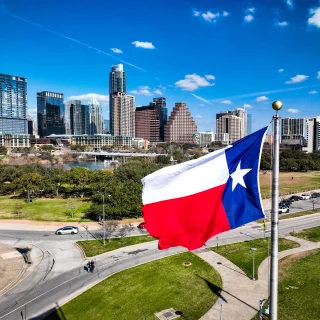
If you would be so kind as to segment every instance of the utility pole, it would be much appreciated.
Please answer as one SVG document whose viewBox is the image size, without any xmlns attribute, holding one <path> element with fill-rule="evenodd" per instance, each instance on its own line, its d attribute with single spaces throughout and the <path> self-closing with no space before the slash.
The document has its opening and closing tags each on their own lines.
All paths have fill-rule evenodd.
<svg viewBox="0 0 320 320">
<path fill-rule="evenodd" d="M 105 227 L 105 199 L 104 194 L 102 194 L 103 198 L 103 219 L 104 233 L 103 242 L 105 247 L 106 230 Z"/>
<path fill-rule="evenodd" d="M 271 222 L 271 254 L 270 287 L 270 320 L 278 320 L 278 244 L 279 222 L 278 204 L 279 200 L 279 129 L 280 117 L 277 112 L 282 108 L 282 101 L 273 101 L 272 108 L 276 111 L 276 115 L 273 116 L 274 134 L 273 156 L 272 177 L 272 199 Z"/>
</svg>

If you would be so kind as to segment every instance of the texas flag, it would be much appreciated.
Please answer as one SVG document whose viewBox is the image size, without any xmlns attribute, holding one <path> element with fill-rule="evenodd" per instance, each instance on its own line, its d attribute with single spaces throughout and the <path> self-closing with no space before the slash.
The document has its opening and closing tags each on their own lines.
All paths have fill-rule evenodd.
<svg viewBox="0 0 320 320">
<path fill-rule="evenodd" d="M 159 248 L 164 249 L 177 246 L 183 246 L 191 250 L 202 247 L 211 237 L 218 234 L 264 217 L 259 185 L 259 170 L 261 153 L 265 134 L 268 128 L 268 126 L 224 148 L 208 154 L 200 158 L 176 165 L 163 168 L 147 176 L 142 179 L 143 187 L 142 199 L 143 203 L 143 210 L 146 228 L 151 235 L 159 239 Z"/>
</svg>

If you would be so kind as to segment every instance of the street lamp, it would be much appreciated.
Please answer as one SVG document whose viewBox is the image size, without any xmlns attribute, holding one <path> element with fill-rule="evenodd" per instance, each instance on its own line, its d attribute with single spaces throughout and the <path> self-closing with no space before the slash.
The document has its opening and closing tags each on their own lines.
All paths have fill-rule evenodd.
<svg viewBox="0 0 320 320">
<path fill-rule="evenodd" d="M 255 271 L 254 273 L 255 269 L 254 261 L 256 248 L 251 248 L 253 257 L 253 271 L 252 269 L 253 273 L 252 280 L 255 280 Z"/>
</svg>

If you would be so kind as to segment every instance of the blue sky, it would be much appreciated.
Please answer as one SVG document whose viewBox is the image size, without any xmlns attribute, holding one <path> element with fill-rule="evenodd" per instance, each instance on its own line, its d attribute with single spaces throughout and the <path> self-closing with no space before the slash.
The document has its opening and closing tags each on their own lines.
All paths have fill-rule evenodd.
<svg viewBox="0 0 320 320">
<path fill-rule="evenodd" d="M 273 114 L 270 103 L 279 98 L 284 104 L 281 116 L 310 117 L 320 113 L 320 2 L 316 0 L 228 0 L 147 0 L 107 0 L 76 1 L 66 0 L 0 0 L 0 32 L 1 36 L 0 59 L 0 72 L 28 77 L 28 108 L 31 115 L 36 113 L 36 92 L 46 90 L 64 93 L 66 99 L 70 97 L 88 98 L 88 94 L 96 94 L 104 107 L 104 115 L 107 116 L 108 77 L 112 65 L 124 60 L 124 67 L 127 74 L 127 92 L 136 96 L 136 106 L 147 104 L 153 97 L 161 95 L 167 97 L 169 112 L 176 102 L 186 102 L 200 130 L 215 130 L 215 114 L 221 111 L 246 106 L 253 117 L 253 129 L 256 130 L 268 124 Z"/>
</svg>

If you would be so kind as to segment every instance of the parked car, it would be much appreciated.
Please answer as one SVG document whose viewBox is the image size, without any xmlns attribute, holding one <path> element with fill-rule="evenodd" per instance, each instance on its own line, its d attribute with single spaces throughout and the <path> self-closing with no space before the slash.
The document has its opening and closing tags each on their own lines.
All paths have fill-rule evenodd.
<svg viewBox="0 0 320 320">
<path fill-rule="evenodd" d="M 278 213 L 280 214 L 285 213 L 289 213 L 289 211 L 290 211 L 288 207 L 282 207 L 281 209 L 280 207 Z"/>
<path fill-rule="evenodd" d="M 145 229 L 146 228 L 145 223 L 146 222 L 143 222 L 141 223 L 136 227 L 140 229 Z"/>
<path fill-rule="evenodd" d="M 301 200 L 303 199 L 299 196 L 295 195 L 293 196 L 292 196 L 289 198 L 292 202 Z"/>
<path fill-rule="evenodd" d="M 78 227 L 70 226 L 67 226 L 60 228 L 56 230 L 55 234 L 59 235 L 66 234 L 77 234 L 79 232 Z"/>
<path fill-rule="evenodd" d="M 312 193 L 311 196 L 311 198 L 316 198 L 320 197 L 320 193 L 316 192 L 317 193 Z"/>
<path fill-rule="evenodd" d="M 303 200 L 309 200 L 311 197 L 311 195 L 309 194 L 302 194 L 301 197 Z"/>
<path fill-rule="evenodd" d="M 286 207 L 290 207 L 290 206 L 292 202 L 292 201 L 288 199 L 285 199 L 279 203 L 279 208 Z"/>
</svg>

